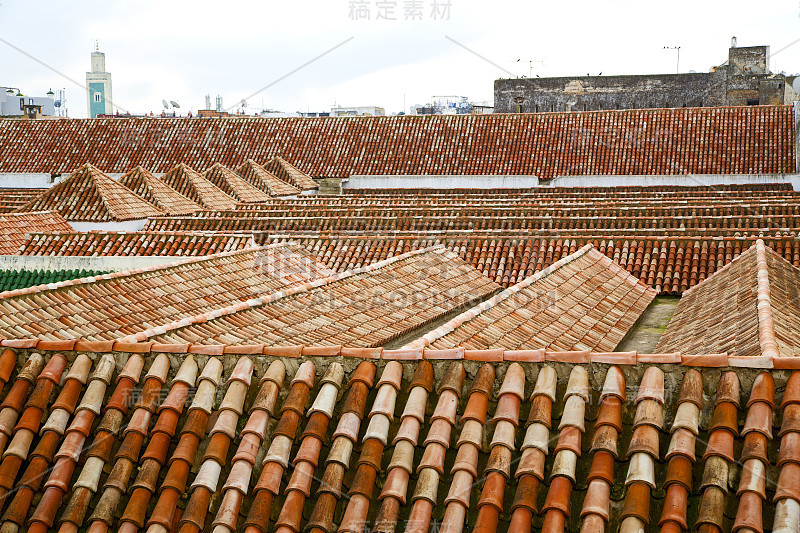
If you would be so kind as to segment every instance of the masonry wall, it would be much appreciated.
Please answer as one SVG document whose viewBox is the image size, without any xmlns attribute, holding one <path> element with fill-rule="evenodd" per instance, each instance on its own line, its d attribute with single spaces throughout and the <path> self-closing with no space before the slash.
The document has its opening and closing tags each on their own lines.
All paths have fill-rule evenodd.
<svg viewBox="0 0 800 533">
<path fill-rule="evenodd" d="M 508 79 L 496 80 L 494 85 L 495 113 L 523 113 L 658 108 L 734 106 L 753 105 L 780 105 L 787 102 L 786 79 L 782 76 L 771 77 L 759 74 L 729 74 L 728 69 L 720 68 L 712 73 L 698 73 L 624 76 L 602 76 Z"/>
</svg>

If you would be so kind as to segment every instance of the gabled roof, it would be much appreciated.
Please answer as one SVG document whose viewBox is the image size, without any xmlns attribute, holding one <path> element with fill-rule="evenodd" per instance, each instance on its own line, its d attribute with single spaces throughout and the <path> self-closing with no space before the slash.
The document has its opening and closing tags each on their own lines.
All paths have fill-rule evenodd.
<svg viewBox="0 0 800 533">
<path fill-rule="evenodd" d="M 26 205 L 24 209 L 28 211 L 57 210 L 69 221 L 90 222 L 101 222 L 135 220 L 163 214 L 159 209 L 123 185 L 101 172 L 92 165 L 87 163 L 66 178 Z"/>
<path fill-rule="evenodd" d="M 505 287 L 516 284 L 589 243 L 660 294 L 677 295 L 698 284 L 738 256 L 755 242 L 756 238 L 668 237 L 639 237 L 621 236 L 617 238 L 560 237 L 463 234 L 440 236 L 421 236 L 413 234 L 381 235 L 314 235 L 286 233 L 267 236 L 256 233 L 256 239 L 260 244 L 290 240 L 304 245 L 321 261 L 333 270 L 340 271 L 358 267 L 416 249 L 442 244 L 490 278 Z M 776 236 L 764 240 L 783 257 L 800 268 L 800 239 Z M 168 224 L 166 219 L 151 219 L 147 224 L 157 231 L 187 228 L 184 224 Z M 214 221 L 196 219 L 197 224 L 187 226 L 210 231 L 214 225 L 202 223 Z M 246 231 L 248 224 L 242 224 L 240 231 Z"/>
<path fill-rule="evenodd" d="M 159 178 L 166 184 L 191 200 L 208 209 L 216 210 L 231 209 L 236 205 L 236 200 L 226 194 L 220 189 L 185 164 L 181 163 Z"/>
<path fill-rule="evenodd" d="M 319 185 L 307 174 L 301 171 L 280 156 L 276 156 L 263 166 L 269 171 L 282 180 L 302 190 L 309 190 L 318 189 Z"/>
<path fill-rule="evenodd" d="M 246 161 L 236 168 L 236 173 L 249 183 L 262 190 L 268 190 L 271 196 L 286 196 L 300 194 L 300 189 L 292 184 L 282 180 L 251 159 L 247 159 Z"/>
<path fill-rule="evenodd" d="M 26 238 L 26 233 L 33 232 L 72 231 L 72 226 L 56 211 L 38 211 L 40 212 L 7 213 L 0 215 L 0 255 L 13 255 L 18 253 Z"/>
<path fill-rule="evenodd" d="M 56 174 L 70 171 L 86 161 L 101 161 L 105 172 L 127 172 L 133 160 L 155 173 L 166 172 L 180 162 L 202 170 L 218 162 L 233 168 L 248 158 L 265 162 L 278 155 L 315 178 L 361 175 L 523 175 L 549 179 L 557 176 L 602 175 L 661 175 L 769 173 L 793 173 L 795 169 L 795 125 L 792 105 L 619 110 L 557 113 L 330 118 L 223 118 L 219 119 L 149 118 L 36 121 L 3 120 L 0 124 L 0 172 L 46 172 Z"/>
<path fill-rule="evenodd" d="M 141 342 L 147 340 L 171 343 L 192 342 L 202 344 L 240 344 L 295 345 L 299 343 L 377 347 L 462 307 L 478 301 L 499 290 L 499 286 L 459 259 L 442 246 L 415 251 L 365 267 L 292 287 L 187 319 L 173 321 L 124 338 L 125 342 Z"/>
<path fill-rule="evenodd" d="M 253 235 L 191 232 L 108 232 L 104 231 L 76 232 L 72 231 L 47 233 L 31 232 L 26 235 L 24 243 L 18 248 L 18 255 L 37 256 L 204 256 L 224 252 L 256 247 Z"/>
<path fill-rule="evenodd" d="M 589 244 L 579 250 L 488 300 L 465 312 L 409 344 L 406 348 L 429 347 L 437 349 L 447 349 L 461 346 L 468 349 L 504 348 L 510 350 L 537 349 L 542 348 L 555 351 L 574 351 L 587 350 L 599 352 L 612 352 L 657 294 Z"/>
<path fill-rule="evenodd" d="M 667 328 L 656 347 L 660 351 L 680 351 L 684 353 L 725 353 L 735 356 L 744 356 L 768 359 L 774 357 L 791 357 L 800 355 L 800 270 L 767 247 L 761 239 L 730 263 L 700 284 L 684 293 Z"/>
<path fill-rule="evenodd" d="M 261 189 L 254 186 L 244 180 L 235 173 L 223 165 L 216 163 L 202 174 L 205 178 L 224 192 L 242 203 L 251 203 L 268 201 L 271 197 Z"/>
<path fill-rule="evenodd" d="M 169 215 L 179 215 L 190 214 L 203 209 L 200 205 L 174 190 L 141 166 L 137 166 L 121 177 L 119 182 Z"/>
<path fill-rule="evenodd" d="M 97 340 L 113 339 L 171 322 L 275 292 L 287 286 L 329 276 L 332 272 L 318 263 L 301 247 L 294 245 L 280 245 L 218 254 L 206 257 L 186 259 L 166 265 L 143 268 L 0 293 L 0 335 L 7 337 L 36 336 L 48 339 L 73 339 L 81 337 Z"/>
</svg>

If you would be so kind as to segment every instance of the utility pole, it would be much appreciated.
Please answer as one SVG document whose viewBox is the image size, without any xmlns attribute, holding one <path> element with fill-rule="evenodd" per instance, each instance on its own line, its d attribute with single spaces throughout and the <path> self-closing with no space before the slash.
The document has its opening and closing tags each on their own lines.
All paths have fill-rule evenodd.
<svg viewBox="0 0 800 533">
<path fill-rule="evenodd" d="M 670 47 L 664 46 L 663 49 L 666 50 L 675 50 L 677 53 L 677 57 L 676 74 L 679 73 L 680 53 L 681 46 L 676 46 Z"/>
</svg>

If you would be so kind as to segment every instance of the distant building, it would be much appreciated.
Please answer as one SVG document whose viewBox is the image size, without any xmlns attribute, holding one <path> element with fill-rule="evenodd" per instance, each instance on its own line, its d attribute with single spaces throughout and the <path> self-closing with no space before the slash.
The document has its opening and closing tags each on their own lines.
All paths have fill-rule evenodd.
<svg viewBox="0 0 800 533">
<path fill-rule="evenodd" d="M 106 72 L 105 59 L 105 54 L 96 50 L 91 55 L 91 71 L 86 73 L 86 79 L 88 112 L 89 118 L 96 118 L 100 115 L 113 115 L 112 81 L 111 74 Z"/>
<path fill-rule="evenodd" d="M 424 105 L 419 104 L 411 106 L 410 111 L 410 115 L 455 115 L 484 114 L 491 113 L 492 107 L 471 102 L 468 97 L 462 96 L 432 96 L 432 102 Z"/>
<path fill-rule="evenodd" d="M 734 37 L 727 61 L 705 73 L 690 73 L 649 75 L 585 76 L 516 79 L 497 79 L 494 85 L 495 113 L 614 110 L 619 109 L 702 107 L 787 104 L 798 100 L 798 94 L 792 88 L 794 77 L 769 72 L 769 46 L 736 47 Z"/>
<path fill-rule="evenodd" d="M 385 116 L 386 114 L 384 108 L 375 106 L 364 106 L 348 107 L 338 106 L 331 109 L 330 116 L 335 117 L 362 116 Z"/>
<path fill-rule="evenodd" d="M 55 101 L 53 97 L 55 93 L 51 91 L 45 96 L 40 97 L 36 96 L 25 96 L 20 89 L 0 86 L 0 117 L 23 118 L 39 118 L 45 116 L 55 116 Z"/>
</svg>

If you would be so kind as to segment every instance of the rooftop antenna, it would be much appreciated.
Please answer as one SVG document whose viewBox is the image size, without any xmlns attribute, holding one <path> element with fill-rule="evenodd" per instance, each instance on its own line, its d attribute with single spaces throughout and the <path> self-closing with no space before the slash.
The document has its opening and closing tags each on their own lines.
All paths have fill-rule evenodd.
<svg viewBox="0 0 800 533">
<path fill-rule="evenodd" d="M 537 60 L 527 59 L 529 60 L 518 59 L 514 62 L 519 63 L 524 61 L 528 62 L 529 66 L 529 73 L 528 77 L 532 77 L 532 66 L 534 63 L 538 63 L 544 65 L 544 61 L 543 59 Z"/>
<path fill-rule="evenodd" d="M 162 100 L 162 104 L 164 109 L 169 109 L 169 105 L 167 101 L 163 99 Z"/>
<path fill-rule="evenodd" d="M 677 53 L 677 57 L 676 74 L 679 73 L 680 52 L 681 47 L 679 46 L 671 46 L 673 47 L 664 46 L 663 49 L 666 50 L 675 50 Z"/>
<path fill-rule="evenodd" d="M 172 101 L 169 102 L 173 108 L 180 108 L 180 105 L 175 101 L 170 100 Z"/>
</svg>

